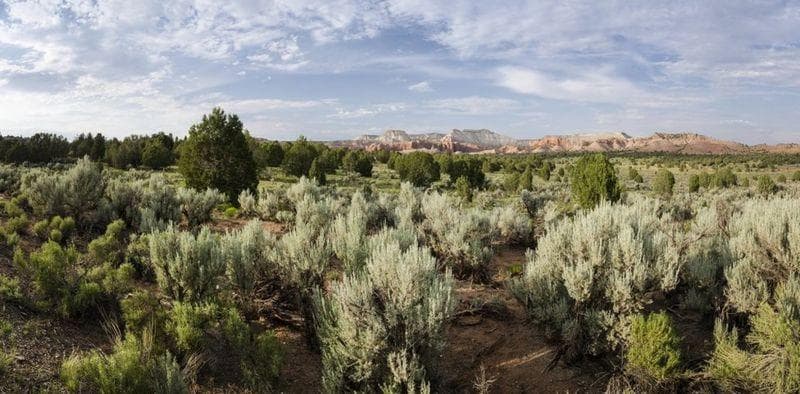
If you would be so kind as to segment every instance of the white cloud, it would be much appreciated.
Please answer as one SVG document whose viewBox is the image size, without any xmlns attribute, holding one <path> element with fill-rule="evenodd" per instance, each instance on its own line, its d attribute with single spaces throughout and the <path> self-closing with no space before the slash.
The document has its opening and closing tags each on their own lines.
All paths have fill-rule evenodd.
<svg viewBox="0 0 800 394">
<path fill-rule="evenodd" d="M 423 81 L 418 83 L 410 85 L 408 88 L 411 91 L 420 93 L 431 92 L 433 91 L 433 89 L 428 81 Z"/>
<path fill-rule="evenodd" d="M 498 73 L 497 84 L 519 93 L 530 94 L 545 98 L 574 101 L 597 102 L 623 102 L 634 96 L 641 96 L 641 90 L 628 81 L 620 78 L 616 78 L 602 72 L 594 72 L 575 77 L 563 78 L 557 78 L 535 70 L 517 67 L 500 67 Z"/>
<path fill-rule="evenodd" d="M 495 114 L 520 109 L 521 105 L 518 101 L 502 98 L 494 98 L 475 96 L 431 100 L 424 103 L 424 108 L 435 112 L 455 114 L 478 115 Z"/>
</svg>

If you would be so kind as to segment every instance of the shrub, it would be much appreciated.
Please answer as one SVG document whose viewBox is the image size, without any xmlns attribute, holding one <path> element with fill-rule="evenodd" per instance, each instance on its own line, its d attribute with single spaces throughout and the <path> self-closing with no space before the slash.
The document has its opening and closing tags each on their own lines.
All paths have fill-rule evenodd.
<svg viewBox="0 0 800 394">
<path fill-rule="evenodd" d="M 740 213 L 735 214 L 730 220 L 728 231 L 730 235 L 729 245 L 733 261 L 732 265 L 725 271 L 728 286 L 725 293 L 729 305 L 741 312 L 756 313 L 762 303 L 773 301 L 774 289 L 787 280 L 791 273 L 797 273 L 796 256 L 800 255 L 800 199 L 775 199 L 767 201 L 751 200 L 744 203 Z"/>
<path fill-rule="evenodd" d="M 800 181 L 800 170 L 797 170 L 793 172 L 791 177 L 792 181 Z"/>
<path fill-rule="evenodd" d="M 278 375 L 282 357 L 282 352 L 278 341 L 273 332 L 268 331 L 255 335 L 236 309 L 230 308 L 224 313 L 222 325 L 222 332 L 232 351 L 239 358 L 240 370 L 243 379 L 249 387 L 261 391 L 269 389 Z"/>
<path fill-rule="evenodd" d="M 239 212 L 246 217 L 255 217 L 258 211 L 257 206 L 257 202 L 255 197 L 249 189 L 244 189 L 240 194 L 238 198 L 239 208 L 240 206 Z"/>
<path fill-rule="evenodd" d="M 225 201 L 225 196 L 221 193 L 214 189 L 207 189 L 203 192 L 187 188 L 178 189 L 177 196 L 180 202 L 181 210 L 187 220 L 190 227 L 195 227 L 210 220 L 213 209 L 219 204 Z"/>
<path fill-rule="evenodd" d="M 254 220 L 249 222 L 240 230 L 228 233 L 222 238 L 222 243 L 225 254 L 226 267 L 225 272 L 229 282 L 243 301 L 248 302 L 252 299 L 255 288 L 256 282 L 260 275 L 268 275 L 267 271 L 275 271 L 270 260 L 276 242 L 275 237 L 265 231 L 259 221 Z"/>
<path fill-rule="evenodd" d="M 301 136 L 298 140 L 292 143 L 290 148 L 285 153 L 282 164 L 282 167 L 287 174 L 299 177 L 308 176 L 312 164 L 317 157 L 319 153 L 311 143 Z"/>
<path fill-rule="evenodd" d="M 344 156 L 342 160 L 342 166 L 344 170 L 357 173 L 363 177 L 371 177 L 372 175 L 373 166 L 371 157 L 365 151 L 359 150 L 349 150 Z"/>
<path fill-rule="evenodd" d="M 239 210 L 235 207 L 229 207 L 224 210 L 224 214 L 227 218 L 232 219 L 238 216 L 239 212 Z"/>
<path fill-rule="evenodd" d="M 437 193 L 430 193 L 423 196 L 421 212 L 425 218 L 420 228 L 426 243 L 439 259 L 452 268 L 457 277 L 473 276 L 477 280 L 486 280 L 488 273 L 487 268 L 492 255 L 491 243 L 492 235 L 492 229 L 489 217 L 479 210 L 463 210 L 451 201 L 446 195 Z"/>
<path fill-rule="evenodd" d="M 528 245 L 532 240 L 532 228 L 530 218 L 513 205 L 510 205 L 492 210 L 490 220 L 501 241 L 506 244 L 519 245 Z"/>
<path fill-rule="evenodd" d="M 108 225 L 104 234 L 90 242 L 87 248 L 89 257 L 94 263 L 99 264 L 107 262 L 117 265 L 123 262 L 126 246 L 124 242 L 123 233 L 125 226 L 125 222 L 121 220 L 116 220 Z"/>
<path fill-rule="evenodd" d="M 256 165 L 243 132 L 243 125 L 236 115 L 227 114 L 220 108 L 214 108 L 210 114 L 204 116 L 201 122 L 192 126 L 189 130 L 189 135 L 181 145 L 181 152 L 178 164 L 179 170 L 190 188 L 201 190 L 211 188 L 221 191 L 229 202 L 236 203 L 237 196 L 245 189 L 256 190 L 258 182 Z"/>
<path fill-rule="evenodd" d="M 18 279 L 10 277 L 0 274 L 0 300 L 18 303 L 23 301 L 23 296 Z"/>
<path fill-rule="evenodd" d="M 571 180 L 572 195 L 576 202 L 583 208 L 590 208 L 595 206 L 602 201 L 616 202 L 620 198 L 621 188 L 618 184 L 616 175 L 613 165 L 605 155 L 601 154 L 594 154 L 592 155 L 585 155 L 578 159 L 572 171 Z"/>
<path fill-rule="evenodd" d="M 20 172 L 16 167 L 4 165 L 0 167 L 0 193 L 13 194 L 19 190 L 20 182 Z"/>
<path fill-rule="evenodd" d="M 656 194 L 664 196 L 671 196 L 675 182 L 675 178 L 673 173 L 666 169 L 662 169 L 657 172 L 656 177 L 653 182 L 653 190 Z"/>
<path fill-rule="evenodd" d="M 279 276 L 284 286 L 294 298 L 296 307 L 303 313 L 307 341 L 311 347 L 316 347 L 315 318 L 312 305 L 312 296 L 314 289 L 322 286 L 324 273 L 329 264 L 331 253 L 331 247 L 328 241 L 325 227 L 315 226 L 303 221 L 298 221 L 293 230 L 281 237 L 273 253 L 273 258 L 279 268 Z"/>
<path fill-rule="evenodd" d="M 213 324 L 218 321 L 220 312 L 217 304 L 208 302 L 200 303 L 196 303 L 176 301 L 172 305 L 165 328 L 167 333 L 172 337 L 178 350 L 186 354 L 204 352 L 208 346 L 208 339 L 206 333 Z"/>
<path fill-rule="evenodd" d="M 786 176 L 784 174 L 780 174 L 779 176 L 778 174 L 777 181 L 779 183 L 785 183 L 787 180 Z"/>
<path fill-rule="evenodd" d="M 775 305 L 762 304 L 750 319 L 751 331 L 746 338 L 747 350 L 739 347 L 739 337 L 735 328 L 729 332 L 719 320 L 714 328 L 715 348 L 708 365 L 708 373 L 717 384 L 725 391 L 770 392 L 798 392 L 800 388 L 800 317 L 797 313 L 800 309 L 800 279 L 796 275 L 778 288 Z"/>
<path fill-rule="evenodd" d="M 765 196 L 772 194 L 778 191 L 778 187 L 769 175 L 762 175 L 758 177 L 758 192 Z"/>
<path fill-rule="evenodd" d="M 462 176 L 457 179 L 455 185 L 456 195 L 460 197 L 463 201 L 470 202 L 472 201 L 473 195 L 472 190 L 466 177 Z"/>
<path fill-rule="evenodd" d="M 410 153 L 401 155 L 396 157 L 394 161 L 394 167 L 402 181 L 406 181 L 411 183 L 415 186 L 421 187 L 427 186 L 440 179 L 440 170 L 438 164 L 430 153 L 417 151 Z"/>
<path fill-rule="evenodd" d="M 285 211 L 289 211 L 293 208 L 291 203 L 285 194 L 266 191 L 265 189 L 261 191 L 259 201 L 258 199 L 257 212 L 259 217 L 264 220 L 278 220 L 278 212 Z"/>
<path fill-rule="evenodd" d="M 36 236 L 43 240 L 47 238 L 49 234 L 50 229 L 48 220 L 47 219 L 36 222 L 33 226 L 33 231 Z"/>
<path fill-rule="evenodd" d="M 535 322 L 566 343 L 569 358 L 585 354 L 598 354 L 617 349 L 627 336 L 629 317 L 641 311 L 658 294 L 662 294 L 676 287 L 680 270 L 679 256 L 669 243 L 669 237 L 659 230 L 660 222 L 657 215 L 657 204 L 651 201 L 640 201 L 630 206 L 613 206 L 605 203 L 591 211 L 579 213 L 572 220 L 567 219 L 550 228 L 545 236 L 539 240 L 536 251 L 528 253 L 523 276 L 512 281 L 512 291 L 527 306 L 530 316 Z"/>
<path fill-rule="evenodd" d="M 368 391 L 380 387 L 383 392 L 413 392 L 430 390 L 428 380 L 436 371 L 436 363 L 444 346 L 443 329 L 453 310 L 452 279 L 449 273 L 439 274 L 436 268 L 436 262 L 427 249 L 414 246 L 404 251 L 397 242 L 374 244 L 363 271 L 346 276 L 339 282 L 333 284 L 327 296 L 316 295 L 316 307 L 319 318 L 319 333 L 323 355 L 323 385 L 326 392 Z"/>
<path fill-rule="evenodd" d="M 334 253 L 343 263 L 346 271 L 352 272 L 359 268 L 363 265 L 367 252 L 366 238 L 367 238 L 369 207 L 362 193 L 356 192 L 352 197 L 350 206 L 346 214 L 338 216 L 332 225 L 330 234 L 331 244 Z"/>
<path fill-rule="evenodd" d="M 62 364 L 61 377 L 67 389 L 73 392 L 131 393 L 155 392 L 162 393 L 188 393 L 186 380 L 176 360 L 169 352 L 158 355 L 152 341 L 152 336 L 145 335 L 140 339 L 132 335 L 127 335 L 124 340 L 116 340 L 113 353 L 107 355 L 94 350 L 86 355 L 72 355 Z"/>
<path fill-rule="evenodd" d="M 55 242 L 61 242 L 63 236 L 60 230 L 56 229 L 52 229 L 54 230 L 51 230 L 49 235 L 49 239 Z"/>
<path fill-rule="evenodd" d="M 104 199 L 105 183 L 100 165 L 92 162 L 86 157 L 77 162 L 70 170 L 63 174 L 45 174 L 29 172 L 26 176 L 31 176 L 31 180 L 23 182 L 23 192 L 27 197 L 36 214 L 47 216 L 57 214 L 64 216 L 71 215 L 78 218 L 80 222 L 92 225 L 104 220 L 108 213 L 107 203 Z"/>
<path fill-rule="evenodd" d="M 625 368 L 627 372 L 639 377 L 646 382 L 652 381 L 656 383 L 661 383 L 666 380 L 674 377 L 680 372 L 679 368 L 681 360 L 680 347 L 680 340 L 673 328 L 670 317 L 663 313 L 651 313 L 647 316 L 639 315 L 633 316 L 625 356 L 626 363 Z"/>
<path fill-rule="evenodd" d="M 203 227 L 196 236 L 190 233 L 177 231 L 174 227 L 169 227 L 164 231 L 154 233 L 149 236 L 150 258 L 160 288 L 174 299 L 181 301 L 199 301 L 216 296 L 219 277 L 225 272 L 224 252 L 220 246 L 219 236 L 214 235 L 208 228 Z"/>
<path fill-rule="evenodd" d="M 156 338 L 160 337 L 161 332 L 159 332 L 164 326 L 166 319 L 166 313 L 158 298 L 153 292 L 142 290 L 137 290 L 121 300 L 120 305 L 125 326 L 126 332 L 133 333 L 139 335 L 150 329 L 155 330 L 154 334 Z"/>
</svg>

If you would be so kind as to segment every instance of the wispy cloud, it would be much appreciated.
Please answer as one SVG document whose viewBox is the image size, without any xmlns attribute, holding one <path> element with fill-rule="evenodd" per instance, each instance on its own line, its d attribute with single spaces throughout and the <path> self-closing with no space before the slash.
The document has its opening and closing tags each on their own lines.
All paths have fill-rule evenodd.
<svg viewBox="0 0 800 394">
<path fill-rule="evenodd" d="M 408 88 L 411 91 L 421 93 L 431 92 L 434 90 L 433 89 L 428 81 L 423 81 L 418 83 L 410 85 Z"/>
</svg>

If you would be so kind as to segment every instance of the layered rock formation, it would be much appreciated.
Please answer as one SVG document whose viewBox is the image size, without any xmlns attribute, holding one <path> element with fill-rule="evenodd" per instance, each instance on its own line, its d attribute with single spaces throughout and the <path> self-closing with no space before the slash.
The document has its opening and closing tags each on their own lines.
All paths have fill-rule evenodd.
<svg viewBox="0 0 800 394">
<path fill-rule="evenodd" d="M 328 142 L 333 146 L 342 146 L 372 150 L 380 149 L 397 151 L 424 150 L 459 152 L 513 153 L 532 152 L 608 152 L 613 151 L 660 152 L 694 154 L 719 154 L 761 152 L 800 152 L 800 144 L 762 145 L 750 146 L 736 142 L 721 140 L 694 133 L 669 133 L 659 132 L 647 137 L 634 137 L 621 132 L 545 136 L 539 139 L 521 140 L 495 133 L 487 129 L 473 130 L 461 130 L 455 129 L 448 133 L 409 134 L 401 130 L 388 130 L 380 135 L 364 135 L 353 140 Z"/>
</svg>

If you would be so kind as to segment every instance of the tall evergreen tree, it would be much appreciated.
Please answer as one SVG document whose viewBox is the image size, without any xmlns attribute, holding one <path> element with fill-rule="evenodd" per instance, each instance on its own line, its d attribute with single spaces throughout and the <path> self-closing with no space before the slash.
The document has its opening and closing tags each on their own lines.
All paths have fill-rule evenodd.
<svg viewBox="0 0 800 394">
<path fill-rule="evenodd" d="M 232 203 L 236 203 L 239 194 L 246 189 L 255 191 L 258 183 L 256 165 L 249 148 L 243 130 L 243 126 L 237 115 L 227 114 L 220 108 L 214 108 L 210 114 L 204 116 L 201 122 L 191 127 L 186 141 L 182 143 L 179 164 L 179 170 L 186 180 L 188 186 L 198 189 L 215 188 L 224 193 Z"/>
</svg>

